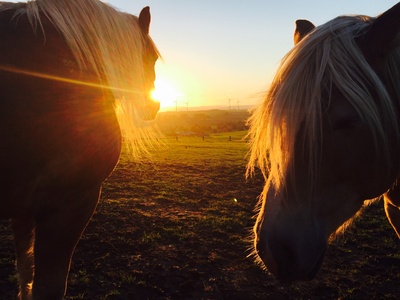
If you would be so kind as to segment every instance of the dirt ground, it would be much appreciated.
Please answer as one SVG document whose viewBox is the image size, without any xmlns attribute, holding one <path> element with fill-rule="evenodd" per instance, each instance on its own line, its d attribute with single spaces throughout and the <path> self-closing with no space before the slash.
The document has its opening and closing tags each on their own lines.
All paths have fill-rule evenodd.
<svg viewBox="0 0 400 300">
<path fill-rule="evenodd" d="M 321 270 L 314 281 L 287 285 L 279 283 L 268 272 L 262 270 L 249 256 L 251 243 L 248 237 L 254 222 L 253 209 L 262 187 L 262 179 L 258 177 L 246 182 L 243 177 L 243 161 L 237 164 L 217 163 L 209 160 L 191 164 L 184 162 L 170 162 L 166 156 L 163 161 L 138 166 L 132 169 L 122 163 L 105 184 L 101 201 L 93 218 L 77 246 L 70 273 L 67 299 L 234 299 L 400 299 L 400 243 L 385 218 L 381 203 L 374 204 L 366 208 L 362 217 L 340 238 L 330 245 Z M 7 221 L 0 221 L 0 299 L 14 299 L 17 292 L 17 282 L 14 267 L 13 241 Z M 226 157 L 229 162 L 229 152 Z"/>
</svg>

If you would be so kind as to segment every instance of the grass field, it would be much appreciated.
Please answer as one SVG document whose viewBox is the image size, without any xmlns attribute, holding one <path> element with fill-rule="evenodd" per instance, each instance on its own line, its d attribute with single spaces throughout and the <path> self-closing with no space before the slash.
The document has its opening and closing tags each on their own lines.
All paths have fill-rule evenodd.
<svg viewBox="0 0 400 300">
<path fill-rule="evenodd" d="M 71 269 L 67 299 L 340 299 L 400 299 L 400 243 L 385 218 L 381 203 L 376 203 L 366 208 L 363 218 L 356 221 L 353 227 L 329 247 L 322 269 L 315 281 L 290 285 L 282 285 L 248 258 L 250 243 L 248 237 L 254 222 L 254 208 L 257 196 L 261 191 L 264 182 L 259 175 L 247 182 L 244 177 L 247 147 L 243 139 L 245 132 L 233 132 L 202 137 L 184 136 L 165 138 L 165 147 L 152 151 L 152 157 L 139 163 L 132 163 L 125 154 L 115 171 L 104 185 L 101 201 L 94 216 L 77 247 Z M 0 299 L 14 299 L 17 292 L 12 239 L 7 221 L 0 221 Z"/>
</svg>

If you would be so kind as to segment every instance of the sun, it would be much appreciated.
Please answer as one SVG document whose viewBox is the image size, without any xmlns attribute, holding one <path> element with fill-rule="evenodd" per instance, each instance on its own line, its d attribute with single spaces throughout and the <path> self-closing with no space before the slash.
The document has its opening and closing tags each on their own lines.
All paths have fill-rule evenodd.
<svg viewBox="0 0 400 300">
<path fill-rule="evenodd" d="M 160 102 L 161 109 L 162 108 L 173 107 L 175 106 L 179 96 L 181 95 L 181 93 L 177 91 L 177 90 L 173 84 L 167 80 L 163 79 L 157 79 L 155 82 L 155 89 L 152 93 L 152 97 L 156 100 Z"/>
</svg>

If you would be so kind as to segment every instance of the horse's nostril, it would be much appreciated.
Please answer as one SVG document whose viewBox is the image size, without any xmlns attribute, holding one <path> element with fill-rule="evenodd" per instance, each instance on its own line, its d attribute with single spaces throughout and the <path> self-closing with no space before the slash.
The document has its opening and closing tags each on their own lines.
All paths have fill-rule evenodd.
<svg viewBox="0 0 400 300">
<path fill-rule="evenodd" d="M 279 279 L 287 281 L 291 281 L 295 279 L 293 274 L 293 270 L 296 269 L 298 262 L 298 256 L 293 246 L 289 243 L 283 240 L 276 237 L 272 237 L 269 242 L 270 251 L 273 258 L 278 267 L 277 270 L 277 274 L 276 274 Z"/>
</svg>

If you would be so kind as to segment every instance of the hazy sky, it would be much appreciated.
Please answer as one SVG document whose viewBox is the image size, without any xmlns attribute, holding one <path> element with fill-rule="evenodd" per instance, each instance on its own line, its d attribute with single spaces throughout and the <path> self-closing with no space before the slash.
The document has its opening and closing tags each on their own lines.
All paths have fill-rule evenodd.
<svg viewBox="0 0 400 300">
<path fill-rule="evenodd" d="M 177 100 L 179 106 L 186 106 L 186 101 L 190 107 L 202 105 L 227 105 L 230 97 L 232 106 L 252 104 L 258 102 L 262 94 L 266 89 L 281 59 L 292 46 L 293 40 L 294 20 L 301 18 L 308 19 L 318 26 L 339 15 L 348 14 L 362 14 L 375 16 L 399 2 L 394 0 L 337 0 L 333 1 L 313 0 L 186 0 L 109 0 L 108 3 L 121 10 L 138 15 L 142 7 L 150 5 L 152 17 L 151 34 L 165 61 L 157 64 L 157 87 L 168 90 L 163 93 L 173 90 L 168 103 L 164 101 L 163 105 L 175 105 L 172 101 Z"/>
</svg>

